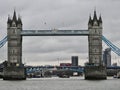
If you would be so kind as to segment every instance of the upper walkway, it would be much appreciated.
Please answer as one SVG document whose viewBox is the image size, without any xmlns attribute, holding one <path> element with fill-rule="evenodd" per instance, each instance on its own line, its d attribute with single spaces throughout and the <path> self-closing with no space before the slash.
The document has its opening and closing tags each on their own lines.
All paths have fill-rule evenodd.
<svg viewBox="0 0 120 90">
<path fill-rule="evenodd" d="M 88 36 L 89 32 L 88 30 L 23 30 L 21 33 L 22 36 Z"/>
</svg>

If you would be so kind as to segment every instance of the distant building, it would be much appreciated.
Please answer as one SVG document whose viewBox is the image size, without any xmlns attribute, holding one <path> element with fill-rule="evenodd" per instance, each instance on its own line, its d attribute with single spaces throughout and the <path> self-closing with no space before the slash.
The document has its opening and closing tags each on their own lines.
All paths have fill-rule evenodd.
<svg viewBox="0 0 120 90">
<path fill-rule="evenodd" d="M 60 63 L 60 66 L 71 66 L 71 63 Z"/>
<path fill-rule="evenodd" d="M 107 48 L 107 50 L 106 48 L 103 54 L 103 62 L 107 67 L 110 66 L 111 66 L 111 48 Z"/>
<path fill-rule="evenodd" d="M 72 66 L 78 66 L 78 56 L 72 56 L 71 60 L 72 58 Z"/>
<path fill-rule="evenodd" d="M 113 63 L 112 66 L 117 66 L 117 63 Z"/>
</svg>

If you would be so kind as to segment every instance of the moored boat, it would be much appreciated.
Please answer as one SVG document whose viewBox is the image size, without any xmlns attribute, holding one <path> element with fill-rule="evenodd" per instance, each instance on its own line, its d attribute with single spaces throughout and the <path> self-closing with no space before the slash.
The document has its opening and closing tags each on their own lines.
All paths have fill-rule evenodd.
<svg viewBox="0 0 120 90">
<path fill-rule="evenodd" d="M 71 76 L 67 75 L 59 75 L 60 78 L 69 78 Z"/>
<path fill-rule="evenodd" d="M 117 73 L 117 78 L 120 78 L 120 72 Z"/>
</svg>

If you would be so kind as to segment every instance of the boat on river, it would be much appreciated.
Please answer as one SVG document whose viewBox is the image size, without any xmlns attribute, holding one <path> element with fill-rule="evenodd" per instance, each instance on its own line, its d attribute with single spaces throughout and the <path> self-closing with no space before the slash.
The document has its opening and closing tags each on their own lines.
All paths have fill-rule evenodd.
<svg viewBox="0 0 120 90">
<path fill-rule="evenodd" d="M 120 78 L 120 72 L 117 73 L 117 78 Z"/>
</svg>

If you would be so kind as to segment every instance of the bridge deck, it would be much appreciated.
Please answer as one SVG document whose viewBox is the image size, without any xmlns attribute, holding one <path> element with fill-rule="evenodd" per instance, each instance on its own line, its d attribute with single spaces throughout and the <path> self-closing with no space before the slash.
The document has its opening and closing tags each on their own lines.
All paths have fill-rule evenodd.
<svg viewBox="0 0 120 90">
<path fill-rule="evenodd" d="M 87 36 L 89 33 L 89 31 L 87 30 L 23 30 L 21 33 L 22 36 Z"/>
</svg>

